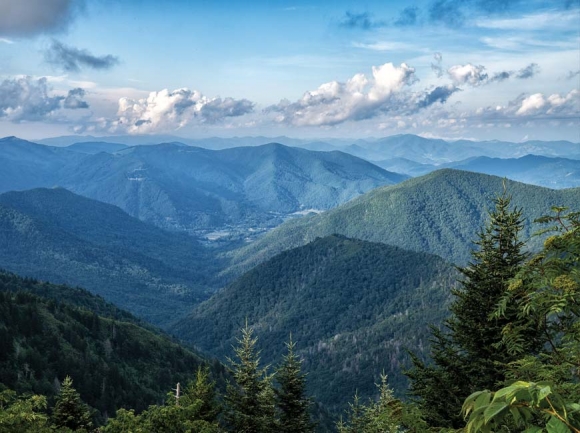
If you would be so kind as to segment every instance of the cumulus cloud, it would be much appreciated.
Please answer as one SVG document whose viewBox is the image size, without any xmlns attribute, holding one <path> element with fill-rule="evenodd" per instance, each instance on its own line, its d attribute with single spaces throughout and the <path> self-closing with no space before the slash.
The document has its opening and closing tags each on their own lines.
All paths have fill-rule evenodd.
<svg viewBox="0 0 580 433">
<path fill-rule="evenodd" d="M 355 13 L 347 11 L 344 16 L 341 20 L 339 24 L 342 27 L 352 29 L 370 30 L 374 28 L 383 27 L 387 24 L 383 21 L 374 20 L 371 14 L 367 12 L 361 13 Z"/>
<path fill-rule="evenodd" d="M 383 65 L 372 68 L 372 77 L 368 78 L 363 74 L 357 74 L 344 83 L 335 81 L 323 84 L 318 89 L 306 92 L 301 99 L 293 103 L 285 100 L 274 106 L 269 107 L 266 111 L 279 113 L 276 120 L 282 122 L 298 126 L 310 126 L 335 125 L 350 120 L 361 120 L 371 118 L 381 113 L 398 110 L 402 103 L 398 96 L 403 87 L 416 82 L 415 69 L 403 63 L 398 67 L 389 62 Z"/>
<path fill-rule="evenodd" d="M 99 128 L 111 131 L 124 131 L 130 133 L 145 133 L 177 130 L 196 120 L 200 122 L 215 123 L 229 117 L 236 117 L 252 112 L 255 104 L 245 99 L 238 100 L 231 98 L 209 98 L 196 91 L 184 88 L 171 91 L 166 89 L 158 92 L 151 92 L 148 97 L 136 100 L 129 98 L 120 98 L 116 120 L 100 122 Z"/>
<path fill-rule="evenodd" d="M 0 35 L 22 36 L 26 37 L 48 32 L 60 31 L 66 28 L 78 13 L 84 6 L 84 0 L 2 0 L 0 3 Z"/>
<path fill-rule="evenodd" d="M 84 90 L 78 88 L 69 91 L 67 96 L 57 95 L 51 95 L 51 90 L 46 77 L 35 79 L 28 77 L 23 77 L 15 79 L 7 79 L 0 83 L 0 118 L 5 118 L 16 123 L 24 121 L 45 121 L 54 118 L 56 112 L 63 108 L 73 109 L 88 108 L 88 104 L 81 99 L 85 96 Z"/>
<path fill-rule="evenodd" d="M 447 70 L 450 77 L 456 85 L 469 84 L 473 86 L 478 86 L 485 83 L 488 79 L 488 75 L 485 71 L 485 67 L 480 65 L 465 64 L 467 65 L 459 65 L 453 66 Z"/>
<path fill-rule="evenodd" d="M 53 40 L 51 46 L 45 53 L 45 58 L 47 62 L 68 72 L 78 72 L 83 68 L 89 68 L 99 70 L 105 70 L 111 68 L 119 63 L 119 59 L 112 55 L 96 56 L 91 54 L 89 51 L 68 46 L 63 44 L 57 40 Z"/>
<path fill-rule="evenodd" d="M 558 115 L 578 117 L 580 110 L 580 90 L 574 89 L 566 95 L 554 94 L 547 96 L 541 93 L 536 93 L 524 98 L 519 101 L 519 106 L 515 112 L 516 116 L 545 115 Z"/>
</svg>

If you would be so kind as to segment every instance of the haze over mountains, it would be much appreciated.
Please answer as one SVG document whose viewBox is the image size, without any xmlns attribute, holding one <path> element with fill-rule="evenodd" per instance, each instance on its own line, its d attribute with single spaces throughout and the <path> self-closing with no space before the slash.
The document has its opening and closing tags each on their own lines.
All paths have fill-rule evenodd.
<svg viewBox="0 0 580 433">
<path fill-rule="evenodd" d="M 314 152 L 273 143 L 255 147 L 237 148 L 215 151 L 173 143 L 126 148 L 111 154 L 111 146 L 98 143 L 72 145 L 72 149 L 43 146 L 8 137 L 0 142 L 0 157 L 15 170 L 0 179 L 0 191 L 59 185 L 79 194 L 118 206 L 133 216 L 165 228 L 208 231 L 229 226 L 257 229 L 278 224 L 289 214 L 310 209 L 325 210 L 334 207 L 378 186 L 400 182 L 408 176 L 388 172 L 363 160 L 341 152 Z M 95 154 L 95 146 L 106 150 Z"/>
</svg>

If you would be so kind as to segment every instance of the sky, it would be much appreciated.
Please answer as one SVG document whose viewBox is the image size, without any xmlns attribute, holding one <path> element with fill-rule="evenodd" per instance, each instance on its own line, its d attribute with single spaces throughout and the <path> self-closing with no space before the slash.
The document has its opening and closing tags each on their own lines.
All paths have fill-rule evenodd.
<svg viewBox="0 0 580 433">
<path fill-rule="evenodd" d="M 184 137 L 285 135 L 300 138 L 366 138 L 408 133 L 447 139 L 504 140 L 568 140 L 580 143 L 580 0 L 478 0 L 356 1 L 256 0 L 247 2 L 227 0 L 0 0 L 0 136 L 15 135 L 29 140 L 64 135 L 173 134 Z"/>
</svg>

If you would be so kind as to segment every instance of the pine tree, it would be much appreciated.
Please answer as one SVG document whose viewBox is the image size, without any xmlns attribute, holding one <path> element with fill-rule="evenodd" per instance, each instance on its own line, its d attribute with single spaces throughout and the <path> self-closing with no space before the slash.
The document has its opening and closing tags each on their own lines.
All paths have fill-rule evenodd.
<svg viewBox="0 0 580 433">
<path fill-rule="evenodd" d="M 289 433 L 314 432 L 314 425 L 311 421 L 309 412 L 311 404 L 311 400 L 305 396 L 306 388 L 305 374 L 301 373 L 301 367 L 302 361 L 298 358 L 294 352 L 295 345 L 290 336 L 290 341 L 286 344 L 288 352 L 283 358 L 282 364 L 276 372 L 276 379 L 281 388 L 275 390 L 277 406 L 280 413 L 278 431 L 282 433 Z"/>
<path fill-rule="evenodd" d="M 61 386 L 61 389 L 57 397 L 52 418 L 53 423 L 59 428 L 67 428 L 74 431 L 89 432 L 93 430 L 92 416 L 89 408 L 81 399 L 79 393 L 72 387 L 73 380 L 67 375 Z"/>
<path fill-rule="evenodd" d="M 489 223 L 478 235 L 478 239 L 475 243 L 478 248 L 472 252 L 472 260 L 467 267 L 459 268 L 465 278 L 460 283 L 460 289 L 454 290 L 455 300 L 450 308 L 452 315 L 446 322 L 447 332 L 433 332 L 432 351 L 433 366 L 427 366 L 416 357 L 413 358 L 414 369 L 407 373 L 411 380 L 411 394 L 421 399 L 419 403 L 427 421 L 434 426 L 459 428 L 464 425 L 460 412 L 463 400 L 477 389 L 492 389 L 505 381 L 506 364 L 516 359 L 506 350 L 501 349 L 502 329 L 517 318 L 517 309 L 511 305 L 507 307 L 502 317 L 491 318 L 498 303 L 507 291 L 510 279 L 516 275 L 527 257 L 522 251 L 524 244 L 518 239 L 523 226 L 521 209 L 510 210 L 511 198 L 505 193 L 494 200 L 495 208 L 489 215 Z M 540 344 L 536 333 L 531 333 L 526 341 L 531 351 Z"/>
<path fill-rule="evenodd" d="M 228 359 L 231 365 L 232 375 L 235 383 L 228 383 L 225 397 L 224 397 L 226 408 L 224 416 L 226 422 L 233 431 L 241 433 L 267 433 L 276 431 L 275 410 L 275 398 L 272 386 L 272 377 L 267 372 L 267 368 L 260 368 L 259 363 L 260 359 L 255 347 L 257 339 L 252 336 L 253 332 L 247 323 L 242 330 L 242 338 L 238 339 L 238 346 L 235 350 L 237 360 Z"/>
<path fill-rule="evenodd" d="M 200 366 L 197 371 L 195 379 L 189 382 L 186 387 L 184 392 L 179 401 L 181 406 L 191 406 L 195 405 L 195 419 L 212 423 L 216 422 L 221 411 L 221 407 L 217 400 L 215 388 L 215 382 L 209 380 L 209 366 L 202 367 Z"/>
</svg>

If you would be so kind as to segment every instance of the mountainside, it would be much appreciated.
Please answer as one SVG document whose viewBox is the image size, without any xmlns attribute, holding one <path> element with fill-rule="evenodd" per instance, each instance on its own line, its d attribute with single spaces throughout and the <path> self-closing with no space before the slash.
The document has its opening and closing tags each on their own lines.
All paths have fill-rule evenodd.
<svg viewBox="0 0 580 433">
<path fill-rule="evenodd" d="M 0 193 L 13 190 L 23 190 L 41 186 L 50 187 L 57 185 L 59 181 L 59 173 L 64 169 L 77 163 L 84 157 L 80 154 L 60 148 L 41 145 L 13 137 L 0 138 Z"/>
<path fill-rule="evenodd" d="M 79 196 L 61 188 L 4 193 L 0 197 L 0 267 L 25 275 L 85 287 L 126 309 L 156 324 L 163 325 L 177 318 L 193 304 L 208 297 L 211 285 L 210 276 L 220 263 L 189 235 L 167 232 L 131 217 L 116 207 Z"/>
<path fill-rule="evenodd" d="M 255 242 L 232 253 L 232 266 L 227 273 L 237 275 L 276 254 L 284 250 L 305 244 L 317 238 L 335 233 L 354 238 L 390 244 L 416 251 L 422 251 L 436 254 L 453 263 L 464 264 L 468 260 L 472 239 L 486 219 L 491 199 L 503 191 L 503 178 L 464 171 L 445 169 L 393 186 L 378 188 L 333 210 L 321 214 L 287 222 Z M 580 189 L 554 190 L 506 180 L 506 186 L 515 206 L 522 207 L 527 221 L 523 234 L 526 239 L 540 227 L 531 223 L 535 218 L 549 213 L 551 206 L 567 206 L 577 210 L 580 200 Z M 530 243 L 532 248 L 539 245 L 539 239 L 533 239 Z"/>
<path fill-rule="evenodd" d="M 409 365 L 405 348 L 424 355 L 428 344 L 428 323 L 440 323 L 446 313 L 445 308 L 457 274 L 453 267 L 434 255 L 413 252 L 387 245 L 350 239 L 338 236 L 317 239 L 308 245 L 285 252 L 254 268 L 195 309 L 192 314 L 172 328 L 172 332 L 207 352 L 222 358 L 232 355 L 232 346 L 245 320 L 256 330 L 263 363 L 278 363 L 290 334 L 304 360 L 303 368 L 308 374 L 308 386 L 314 397 L 334 411 L 345 406 L 358 389 L 359 397 L 372 397 L 376 392 L 375 383 L 383 370 L 389 374 L 389 383 L 402 393 L 407 384 L 400 370 Z"/>
<path fill-rule="evenodd" d="M 342 153 L 329 153 L 313 152 L 274 144 L 217 151 L 171 144 L 153 146 L 139 146 L 120 151 L 113 155 L 99 154 L 86 159 L 61 179 L 62 185 L 75 192 L 101 201 L 117 205 L 133 216 L 160 226 L 183 229 L 206 229 L 240 224 L 255 227 L 284 215 L 305 209 L 329 209 L 380 185 L 391 184 L 404 180 L 404 176 L 387 172 L 367 162 Z"/>
<path fill-rule="evenodd" d="M 20 393 L 30 392 L 53 396 L 57 393 L 61 382 L 68 374 L 73 378 L 75 387 L 85 401 L 98 410 L 101 417 L 112 416 L 118 407 L 131 407 L 139 411 L 163 400 L 167 391 L 179 381 L 184 382 L 193 376 L 198 366 L 210 364 L 206 359 L 180 346 L 159 331 L 141 326 L 138 319 L 86 291 L 23 278 L 0 271 L 0 383 Z M 212 361 L 211 368 L 218 377 L 224 372 L 218 364 Z"/>
</svg>

